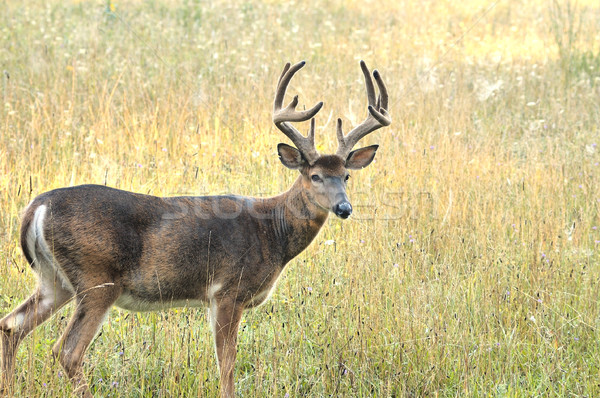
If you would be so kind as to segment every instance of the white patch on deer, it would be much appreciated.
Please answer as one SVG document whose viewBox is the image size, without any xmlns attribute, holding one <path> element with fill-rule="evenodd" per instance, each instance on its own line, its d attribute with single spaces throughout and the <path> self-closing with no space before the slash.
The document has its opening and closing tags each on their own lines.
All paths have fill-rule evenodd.
<svg viewBox="0 0 600 398">
<path fill-rule="evenodd" d="M 34 218 L 27 231 L 26 236 L 27 246 L 27 250 L 29 255 L 32 259 L 34 265 L 37 264 L 37 256 L 35 251 L 36 235 L 36 225 L 39 221 L 36 219 L 39 217 L 38 212 L 40 208 L 38 208 L 34 214 Z M 39 206 L 44 208 L 43 212 L 45 213 L 45 206 Z M 30 203 L 27 208 L 32 204 Z M 26 208 L 25 212 L 28 210 Z"/>
<path fill-rule="evenodd" d="M 213 344 L 215 351 L 215 355 L 217 359 L 217 363 L 219 364 L 219 359 L 217 351 L 216 342 L 217 313 L 218 309 L 217 302 L 215 296 L 221 289 L 223 285 L 222 283 L 212 283 L 206 290 L 206 297 L 209 302 L 208 316 L 211 326 L 213 333 Z"/>
<path fill-rule="evenodd" d="M 207 288 L 207 292 L 206 295 L 209 302 L 212 302 L 217 292 L 219 292 L 222 287 L 222 283 L 213 283 Z"/>
<path fill-rule="evenodd" d="M 7 328 L 13 332 L 13 333 L 19 330 L 21 327 L 23 323 L 25 316 L 25 314 L 20 312 L 21 313 L 19 313 L 8 318 L 6 321 Z"/>
<path fill-rule="evenodd" d="M 220 368 L 220 362 L 216 345 L 217 327 L 218 308 L 216 299 L 212 298 L 210 301 L 210 306 L 208 312 L 210 322 L 213 333 L 213 344 L 215 352 L 215 356 L 217 359 L 217 363 Z"/>
<path fill-rule="evenodd" d="M 44 312 L 48 310 L 54 311 L 61 306 L 72 297 L 71 292 L 64 289 L 60 286 L 57 286 L 54 282 L 44 279 L 40 279 L 40 292 L 42 298 L 38 305 L 40 312 Z"/>
<path fill-rule="evenodd" d="M 44 225 L 47 207 L 44 205 L 40 205 L 35 212 L 33 220 L 27 232 L 27 244 L 29 253 L 34 261 L 34 265 L 33 269 L 37 272 L 42 284 L 45 285 L 49 282 L 53 285 L 55 280 L 59 281 L 63 290 L 74 293 L 73 287 L 67 278 L 53 254 L 44 236 Z"/>
</svg>

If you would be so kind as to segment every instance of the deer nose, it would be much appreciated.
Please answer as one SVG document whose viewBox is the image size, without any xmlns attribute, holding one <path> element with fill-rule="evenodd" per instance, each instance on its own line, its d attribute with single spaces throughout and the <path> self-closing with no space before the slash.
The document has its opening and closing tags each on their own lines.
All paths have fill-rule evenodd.
<svg viewBox="0 0 600 398">
<path fill-rule="evenodd" d="M 339 217 L 345 219 L 349 217 L 351 215 L 352 211 L 352 207 L 350 203 L 345 201 L 345 202 L 338 203 L 334 208 L 334 213 Z"/>
</svg>

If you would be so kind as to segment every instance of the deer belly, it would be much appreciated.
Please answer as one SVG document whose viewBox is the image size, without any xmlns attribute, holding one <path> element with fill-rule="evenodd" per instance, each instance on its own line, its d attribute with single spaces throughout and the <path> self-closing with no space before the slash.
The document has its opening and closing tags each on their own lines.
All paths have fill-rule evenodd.
<svg viewBox="0 0 600 398">
<path fill-rule="evenodd" d="M 124 291 L 115 303 L 116 306 L 130 311 L 141 312 L 162 310 L 177 307 L 203 307 L 207 306 L 207 302 L 203 300 L 193 299 L 170 299 L 165 297 L 164 299 L 150 299 L 138 296 L 131 292 Z"/>
</svg>

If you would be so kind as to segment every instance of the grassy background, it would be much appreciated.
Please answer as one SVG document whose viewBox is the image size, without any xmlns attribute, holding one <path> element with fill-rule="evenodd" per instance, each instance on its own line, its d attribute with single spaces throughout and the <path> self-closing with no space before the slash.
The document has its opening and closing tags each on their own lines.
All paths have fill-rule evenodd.
<svg viewBox="0 0 600 398">
<path fill-rule="evenodd" d="M 334 118 L 343 117 L 347 129 L 364 118 L 366 101 L 358 59 L 381 71 L 391 95 L 392 126 L 364 139 L 382 145 L 374 165 L 353 175 L 349 190 L 356 212 L 349 221 L 330 219 L 313 244 L 289 265 L 270 302 L 243 316 L 236 372 L 236 392 L 241 396 L 599 396 L 600 308 L 598 299 L 600 228 L 600 8 L 595 1 L 388 1 L 283 2 L 274 0 L 222 1 L 30 1 L 25 4 L 0 0 L 0 66 L 2 70 L 0 122 L 0 310 L 6 314 L 30 293 L 36 281 L 18 247 L 19 213 L 36 194 L 61 186 L 93 182 L 155 195 L 223 193 L 270 195 L 284 191 L 297 176 L 279 164 L 274 147 L 285 138 L 271 125 L 271 105 L 278 74 L 286 61 L 308 60 L 290 88 L 307 106 L 326 101 L 317 119 L 319 151 L 335 150 Z M 213 396 L 218 393 L 218 375 L 205 311 L 192 309 L 137 314 L 114 309 L 86 356 L 86 372 L 98 396 L 148 397 Z M 71 390 L 58 364 L 53 364 L 50 349 L 67 322 L 69 307 L 23 342 L 17 360 L 17 391 L 20 396 L 63 397 Z"/>
</svg>

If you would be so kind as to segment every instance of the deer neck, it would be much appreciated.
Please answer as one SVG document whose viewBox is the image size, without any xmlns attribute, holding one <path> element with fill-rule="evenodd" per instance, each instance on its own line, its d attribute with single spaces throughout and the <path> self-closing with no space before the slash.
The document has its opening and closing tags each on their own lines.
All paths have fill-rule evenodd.
<svg viewBox="0 0 600 398">
<path fill-rule="evenodd" d="M 328 215 L 328 211 L 316 205 L 310 200 L 309 193 L 304 189 L 302 181 L 302 176 L 300 176 L 288 191 L 274 198 L 273 217 L 273 228 L 275 232 L 276 239 L 280 241 L 284 252 L 284 263 L 286 263 L 295 257 L 307 247 L 317 235 L 327 219 Z"/>
</svg>

